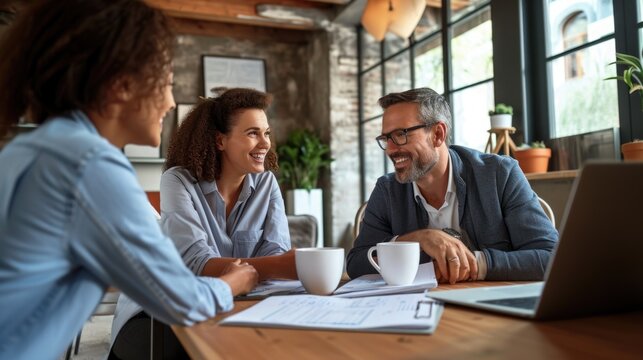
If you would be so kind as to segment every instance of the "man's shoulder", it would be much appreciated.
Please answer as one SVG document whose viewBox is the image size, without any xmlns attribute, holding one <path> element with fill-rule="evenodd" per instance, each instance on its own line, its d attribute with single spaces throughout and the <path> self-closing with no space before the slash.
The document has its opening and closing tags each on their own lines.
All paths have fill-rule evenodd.
<svg viewBox="0 0 643 360">
<path fill-rule="evenodd" d="M 413 189 L 413 183 L 402 183 L 398 182 L 395 176 L 395 173 L 390 173 L 379 177 L 371 195 L 372 199 L 374 194 L 376 198 L 386 197 L 390 199 L 394 202 L 404 202 L 408 200 L 410 195 L 412 199 Z"/>
<path fill-rule="evenodd" d="M 411 184 L 403 184 L 397 181 L 396 176 L 395 178 L 395 173 L 388 173 L 378 178 L 377 182 L 376 183 L 376 188 L 380 187 L 386 189 L 390 190 L 399 189 L 403 189 Z"/>
<path fill-rule="evenodd" d="M 508 156 L 502 156 L 495 154 L 484 153 L 477 150 L 462 146 L 452 145 L 449 148 L 453 159 L 456 166 L 474 168 L 483 168 L 489 170 L 507 169 L 513 166 L 515 160 Z"/>
</svg>

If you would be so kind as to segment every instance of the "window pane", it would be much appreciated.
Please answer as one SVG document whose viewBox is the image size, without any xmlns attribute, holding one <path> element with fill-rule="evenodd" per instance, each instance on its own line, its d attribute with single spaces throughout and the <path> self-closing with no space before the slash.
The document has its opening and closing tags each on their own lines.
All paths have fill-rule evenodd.
<svg viewBox="0 0 643 360">
<path fill-rule="evenodd" d="M 363 65 L 363 69 L 366 69 L 376 64 L 381 61 L 380 46 L 380 42 L 376 41 L 366 30 L 362 30 L 362 51 Z"/>
<path fill-rule="evenodd" d="M 548 56 L 555 55 L 582 44 L 593 41 L 607 35 L 614 33 L 614 25 L 612 0 L 594 1 L 562 0 L 548 0 L 546 14 L 549 33 Z"/>
<path fill-rule="evenodd" d="M 482 84 L 453 93 L 454 132 L 455 138 L 454 144 L 465 146 L 482 151 L 484 150 L 489 133 L 486 131 L 490 129 L 490 122 L 488 114 L 489 109 L 493 108 L 494 102 L 494 86 L 492 80 Z"/>
<path fill-rule="evenodd" d="M 461 23 L 454 26 L 454 37 L 452 41 L 453 83 L 454 88 L 457 88 L 493 77 L 493 57 L 492 32 L 489 7 L 488 6 L 485 10 Z"/>
<path fill-rule="evenodd" d="M 431 4 L 427 2 L 427 5 L 424 11 L 423 15 L 414 32 L 416 40 L 419 40 L 428 35 L 440 29 L 441 27 L 441 4 Z"/>
<path fill-rule="evenodd" d="M 572 135 L 619 126 L 617 98 L 617 81 L 613 80 L 604 81 L 606 77 L 614 76 L 616 71 L 615 66 L 606 66 L 615 59 L 615 49 L 614 40 L 609 40 L 596 45 L 570 54 L 549 63 L 550 81 L 552 83 L 555 119 L 552 137 L 560 137 Z M 575 76 L 570 70 L 570 63 L 576 69 Z"/>
<path fill-rule="evenodd" d="M 367 122 L 363 124 L 364 136 L 364 151 L 366 194 L 368 199 L 374 187 L 378 178 L 385 174 L 385 153 L 377 144 L 374 138 L 381 134 L 381 117 Z"/>
<path fill-rule="evenodd" d="M 643 0 L 638 0 L 638 20 L 639 22 L 643 21 Z"/>
<path fill-rule="evenodd" d="M 385 64 L 385 83 L 386 85 L 385 89 L 386 93 L 399 92 L 408 90 L 411 88 L 411 84 L 409 51 L 408 50 L 389 60 Z"/>
<path fill-rule="evenodd" d="M 415 87 L 429 87 L 439 93 L 443 93 L 444 91 L 443 70 L 441 37 L 439 35 L 424 41 L 415 46 Z"/>
<path fill-rule="evenodd" d="M 486 0 L 451 0 L 451 22 L 453 22 L 467 14 L 473 11 L 481 4 L 488 1 Z M 437 0 L 432 1 L 437 2 Z"/>
<path fill-rule="evenodd" d="M 362 80 L 363 102 L 364 114 L 365 120 L 381 114 L 381 109 L 377 103 L 377 101 L 382 95 L 381 66 L 377 66 L 363 75 Z"/>
<path fill-rule="evenodd" d="M 384 56 L 385 58 L 390 56 L 409 46 L 409 38 L 402 38 L 390 32 L 387 32 L 383 41 L 384 49 Z"/>
</svg>

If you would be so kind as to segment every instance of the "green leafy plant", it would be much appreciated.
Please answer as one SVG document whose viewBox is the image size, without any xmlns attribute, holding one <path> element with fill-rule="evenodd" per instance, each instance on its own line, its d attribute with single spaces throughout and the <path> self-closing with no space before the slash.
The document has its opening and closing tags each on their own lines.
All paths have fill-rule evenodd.
<svg viewBox="0 0 643 360">
<path fill-rule="evenodd" d="M 620 53 L 616 53 L 616 60 L 608 65 L 614 64 L 619 65 L 625 65 L 626 67 L 622 75 L 607 78 L 604 80 L 610 80 L 614 79 L 623 81 L 628 86 L 630 94 L 638 92 L 641 99 L 641 109 L 643 112 L 643 85 L 642 81 L 643 77 L 643 67 L 639 58 L 631 55 Z"/>
<path fill-rule="evenodd" d="M 279 156 L 279 181 L 288 188 L 293 189 L 305 189 L 310 190 L 316 188 L 320 170 L 324 168 L 328 168 L 333 160 L 330 156 L 330 149 L 328 145 L 322 143 L 319 137 L 311 132 L 306 130 L 296 130 L 290 133 L 286 143 L 277 147 L 277 152 Z"/>
<path fill-rule="evenodd" d="M 496 104 L 494 109 L 490 110 L 489 111 L 489 116 L 503 114 L 513 115 L 513 110 L 512 106 L 507 105 L 503 103 L 500 103 Z"/>
</svg>

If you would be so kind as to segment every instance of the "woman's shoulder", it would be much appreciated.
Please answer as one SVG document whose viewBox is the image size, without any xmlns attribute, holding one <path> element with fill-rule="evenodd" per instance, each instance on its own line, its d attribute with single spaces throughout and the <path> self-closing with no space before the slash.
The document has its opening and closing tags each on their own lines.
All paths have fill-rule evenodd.
<svg viewBox="0 0 643 360">
<path fill-rule="evenodd" d="M 258 190 L 266 190 L 279 187 L 277 179 L 275 175 L 270 171 L 267 171 L 259 173 L 252 173 L 248 174 L 251 186 Z"/>
<path fill-rule="evenodd" d="M 263 172 L 257 173 L 253 173 L 247 174 L 256 182 L 254 183 L 261 182 L 277 182 L 276 176 L 270 171 L 267 171 Z"/>
<path fill-rule="evenodd" d="M 190 172 L 189 170 L 181 166 L 175 166 L 173 167 L 168 169 L 163 172 L 162 177 L 163 178 L 176 178 L 183 179 L 187 180 L 191 182 L 195 181 L 196 179 Z"/>
</svg>

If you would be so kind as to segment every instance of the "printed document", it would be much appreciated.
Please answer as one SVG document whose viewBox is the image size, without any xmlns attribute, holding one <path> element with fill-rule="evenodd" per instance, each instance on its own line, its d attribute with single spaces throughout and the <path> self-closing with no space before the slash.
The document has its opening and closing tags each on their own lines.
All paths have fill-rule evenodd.
<svg viewBox="0 0 643 360">
<path fill-rule="evenodd" d="M 433 263 L 429 262 L 420 265 L 415 279 L 412 284 L 408 285 L 395 286 L 387 285 L 380 274 L 367 274 L 350 281 L 335 291 L 333 295 L 341 297 L 357 297 L 377 295 L 392 294 L 415 293 L 420 292 L 437 287 L 437 282 L 434 270 Z"/>
<path fill-rule="evenodd" d="M 423 293 L 365 297 L 352 299 L 324 296 L 306 295 L 272 296 L 241 312 L 221 320 L 222 325 L 255 326 L 262 327 L 280 327 L 310 329 L 405 333 L 420 333 L 431 334 L 437 327 L 443 308 L 442 303 L 434 301 Z"/>
<path fill-rule="evenodd" d="M 387 285 L 380 274 L 368 274 L 352 280 L 347 283 L 336 290 L 332 296 L 352 298 L 376 295 L 413 293 L 423 292 L 425 290 L 435 288 L 437 285 L 433 264 L 429 262 L 419 266 L 417 275 L 413 283 L 409 285 L 395 286 Z M 236 297 L 239 300 L 249 300 L 262 299 L 269 296 L 280 295 L 284 295 L 305 294 L 306 292 L 299 280 L 267 280 L 258 284 L 252 291 L 245 295 Z"/>
<path fill-rule="evenodd" d="M 282 295 L 304 294 L 306 292 L 302 284 L 299 280 L 265 280 L 260 283 L 251 291 L 245 295 L 236 297 L 239 300 L 247 300 L 262 299 L 269 296 Z"/>
</svg>

